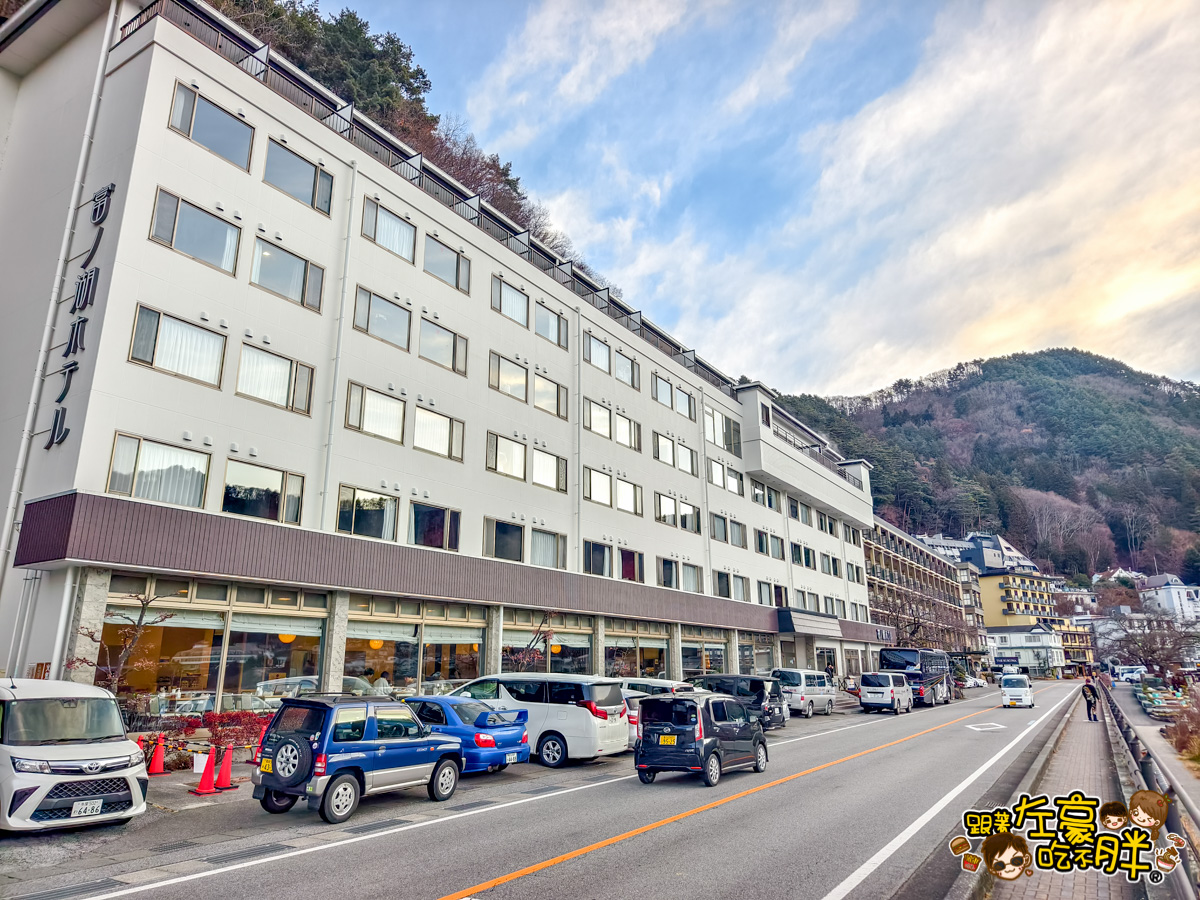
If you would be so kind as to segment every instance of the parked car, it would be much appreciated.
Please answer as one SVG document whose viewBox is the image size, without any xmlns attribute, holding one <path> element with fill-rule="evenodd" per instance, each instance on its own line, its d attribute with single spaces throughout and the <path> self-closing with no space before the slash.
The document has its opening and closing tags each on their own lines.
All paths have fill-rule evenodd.
<svg viewBox="0 0 1200 900">
<path fill-rule="evenodd" d="M 836 697 L 836 689 L 826 673 L 813 670 L 779 668 L 772 670 L 771 675 L 779 680 L 787 705 L 791 711 L 811 719 L 815 709 L 826 715 L 832 714 Z"/>
<path fill-rule="evenodd" d="M 911 687 L 906 677 L 901 673 L 883 672 L 881 673 L 862 673 L 861 681 L 860 707 L 867 712 L 878 710 L 889 710 L 895 714 L 902 712 L 911 712 L 913 707 L 913 696 Z"/>
<path fill-rule="evenodd" d="M 259 767 L 252 773 L 253 795 L 268 813 L 285 814 L 303 796 L 310 810 L 315 810 L 330 824 L 343 823 L 354 813 L 362 796 L 425 784 L 430 800 L 445 801 L 454 794 L 465 763 L 461 738 L 453 735 L 433 733 L 404 701 L 389 698 L 315 694 L 283 699 L 258 748 Z"/>
<path fill-rule="evenodd" d="M 634 749 L 637 738 L 637 727 L 639 720 L 639 708 L 641 700 L 652 695 L 643 691 L 622 689 L 622 695 L 625 703 L 629 734 L 628 749 Z M 689 692 L 692 686 L 688 684 Z"/>
<path fill-rule="evenodd" d="M 423 695 L 404 699 L 411 706 L 421 722 L 429 726 L 434 733 L 455 735 L 461 739 L 465 762 L 464 773 L 484 771 L 500 771 L 512 764 L 528 762 L 530 757 L 529 737 L 526 725 L 529 713 L 525 710 L 499 710 L 468 697 L 460 697 Z"/>
<path fill-rule="evenodd" d="M 761 719 L 763 730 L 784 726 L 789 718 L 786 708 L 786 703 L 780 682 L 776 678 L 762 676 L 728 675 L 709 675 L 693 677 L 690 681 L 695 687 L 716 693 L 722 693 L 739 698 L 752 717 Z"/>
<path fill-rule="evenodd" d="M 628 750 L 628 733 L 625 707 L 619 680 L 596 676 L 540 673 L 510 673 L 479 678 L 454 690 L 450 696 L 462 696 L 484 701 L 497 709 L 527 709 L 529 740 L 540 763 L 552 768 L 564 765 L 569 758 L 591 759 Z"/>
<path fill-rule="evenodd" d="M 1005 675 L 1001 677 L 1002 706 L 1011 707 L 1025 707 L 1033 708 L 1035 704 L 1031 682 L 1027 675 Z"/>
<path fill-rule="evenodd" d="M 652 784 L 659 772 L 672 771 L 700 774 L 706 785 L 715 787 L 725 770 L 750 767 L 761 774 L 767 766 L 768 752 L 760 721 L 752 716 L 740 699 L 726 695 L 703 693 L 677 694 L 647 697 L 640 703 L 638 733 L 634 761 L 641 783 Z"/>
<path fill-rule="evenodd" d="M 1127 683 L 1136 684 L 1140 683 L 1147 674 L 1149 670 L 1144 666 L 1121 666 L 1116 668 L 1117 677 L 1119 680 Z"/>
<path fill-rule="evenodd" d="M 33 831 L 100 822 L 124 822 L 145 812 L 148 780 L 143 752 L 127 737 L 115 695 L 101 688 L 66 681 L 6 678 L 0 685 L 0 830 Z"/>
<path fill-rule="evenodd" d="M 667 679 L 645 678 L 625 678 L 619 679 L 624 689 L 638 691 L 653 695 L 664 693 L 673 693 L 683 691 L 694 691 L 694 687 L 691 683 L 684 681 L 678 681 Z"/>
</svg>

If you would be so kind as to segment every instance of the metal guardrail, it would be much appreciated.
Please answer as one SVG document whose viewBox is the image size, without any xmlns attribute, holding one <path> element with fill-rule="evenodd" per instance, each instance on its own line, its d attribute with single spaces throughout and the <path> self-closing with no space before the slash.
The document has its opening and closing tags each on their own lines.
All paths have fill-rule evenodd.
<svg viewBox="0 0 1200 900">
<path fill-rule="evenodd" d="M 1184 900 L 1196 900 L 1200 892 L 1200 811 L 1187 794 L 1179 789 L 1164 767 L 1158 765 L 1151 750 L 1142 743 L 1124 712 L 1117 703 L 1108 686 L 1100 682 L 1107 704 L 1123 740 L 1122 747 L 1113 749 L 1123 753 L 1137 788 L 1158 791 L 1169 800 L 1165 829 L 1184 837 L 1187 843 L 1181 856 L 1181 864 L 1167 877 L 1173 896 Z"/>
<path fill-rule="evenodd" d="M 805 442 L 778 426 L 772 426 L 772 432 L 775 437 L 814 460 L 860 490 L 863 490 L 863 482 L 858 477 L 852 475 L 834 461 L 829 459 L 819 450 L 814 450 L 811 445 Z"/>
<path fill-rule="evenodd" d="M 567 261 L 563 261 L 531 241 L 528 231 L 518 232 L 480 204 L 479 195 L 468 195 L 425 165 L 420 154 L 407 154 L 399 141 L 381 130 L 369 126 L 344 107 L 334 107 L 335 96 L 319 94 L 282 65 L 265 45 L 257 47 L 186 0 L 155 0 L 121 28 L 119 44 L 156 18 L 164 18 L 254 77 L 281 96 L 376 159 L 475 226 L 629 330 L 738 403 L 734 383 L 642 319 L 640 313 L 609 297 L 609 291 L 584 281 Z"/>
</svg>

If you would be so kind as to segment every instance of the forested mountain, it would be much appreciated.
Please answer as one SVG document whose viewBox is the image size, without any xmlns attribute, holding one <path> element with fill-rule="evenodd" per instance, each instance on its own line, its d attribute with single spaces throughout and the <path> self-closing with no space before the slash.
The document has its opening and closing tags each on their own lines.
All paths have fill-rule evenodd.
<svg viewBox="0 0 1200 900">
<path fill-rule="evenodd" d="M 843 454 L 871 460 L 876 513 L 910 531 L 961 534 L 971 530 L 997 530 L 1038 559 L 1067 574 L 1096 571 L 1114 563 L 1200 577 L 1200 386 L 1133 370 L 1119 361 L 1076 350 L 1059 349 L 971 362 L 917 381 L 903 380 L 866 397 L 824 399 L 811 395 L 783 397 L 784 406 L 835 441 Z"/>
</svg>

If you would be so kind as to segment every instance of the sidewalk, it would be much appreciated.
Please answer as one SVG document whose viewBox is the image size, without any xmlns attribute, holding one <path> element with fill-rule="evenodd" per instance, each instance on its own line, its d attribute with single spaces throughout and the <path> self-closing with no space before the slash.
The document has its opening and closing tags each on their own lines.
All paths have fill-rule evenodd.
<svg viewBox="0 0 1200 900">
<path fill-rule="evenodd" d="M 1107 713 L 1102 702 L 1098 706 L 1101 722 L 1088 722 L 1085 703 L 1079 702 L 1068 722 L 1037 790 L 1050 796 L 1065 795 L 1077 790 L 1089 795 L 1101 797 L 1104 802 L 1115 799 L 1127 800 L 1120 787 L 1104 720 Z M 1035 870 L 1032 876 L 1013 881 L 996 881 L 990 896 L 994 900 L 1094 900 L 1134 900 L 1145 895 L 1139 886 L 1127 884 L 1123 876 L 1109 877 L 1094 871 L 1061 873 Z"/>
</svg>

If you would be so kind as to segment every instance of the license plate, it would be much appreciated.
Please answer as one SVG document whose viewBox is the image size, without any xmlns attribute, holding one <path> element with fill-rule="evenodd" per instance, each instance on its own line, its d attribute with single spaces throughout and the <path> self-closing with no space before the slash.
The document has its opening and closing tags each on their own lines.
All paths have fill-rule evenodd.
<svg viewBox="0 0 1200 900">
<path fill-rule="evenodd" d="M 99 799 L 79 801 L 72 804 L 71 817 L 87 816 L 99 814 L 102 809 L 103 800 Z"/>
<path fill-rule="evenodd" d="M 273 773 L 272 760 L 273 759 L 265 758 L 261 760 L 260 767 L 260 771 L 264 773 Z"/>
<path fill-rule="evenodd" d="M 661 745 L 676 745 L 676 735 L 660 735 L 657 742 Z"/>
<path fill-rule="evenodd" d="M 508 753 L 505 758 L 506 764 L 516 763 L 518 759 L 519 755 L 518 753 Z"/>
</svg>

